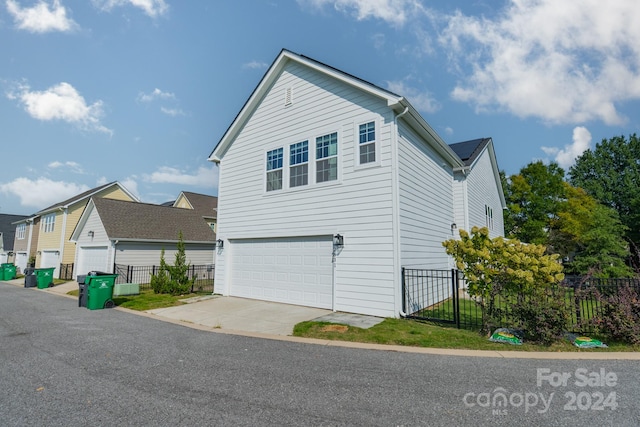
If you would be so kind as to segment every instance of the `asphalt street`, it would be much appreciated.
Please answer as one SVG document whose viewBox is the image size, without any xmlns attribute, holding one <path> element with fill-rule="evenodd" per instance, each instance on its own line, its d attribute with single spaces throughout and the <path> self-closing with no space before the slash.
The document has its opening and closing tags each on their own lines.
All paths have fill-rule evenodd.
<svg viewBox="0 0 640 427">
<path fill-rule="evenodd" d="M 554 426 L 640 426 L 640 372 L 637 361 L 601 360 L 544 360 L 446 356 L 338 347 L 246 337 L 198 330 L 121 311 L 78 308 L 75 300 L 32 289 L 26 289 L 0 283 L 0 424 L 10 426 L 142 425 L 179 426 L 205 425 L 236 426 L 473 426 L 485 425 Z"/>
</svg>

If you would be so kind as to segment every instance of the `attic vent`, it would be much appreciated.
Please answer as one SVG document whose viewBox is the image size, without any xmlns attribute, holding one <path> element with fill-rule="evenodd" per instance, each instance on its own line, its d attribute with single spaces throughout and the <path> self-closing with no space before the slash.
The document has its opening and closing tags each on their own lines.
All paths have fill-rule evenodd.
<svg viewBox="0 0 640 427">
<path fill-rule="evenodd" d="M 284 105 L 287 106 L 291 105 L 292 103 L 292 89 L 291 87 L 287 87 L 285 91 L 285 98 Z"/>
</svg>

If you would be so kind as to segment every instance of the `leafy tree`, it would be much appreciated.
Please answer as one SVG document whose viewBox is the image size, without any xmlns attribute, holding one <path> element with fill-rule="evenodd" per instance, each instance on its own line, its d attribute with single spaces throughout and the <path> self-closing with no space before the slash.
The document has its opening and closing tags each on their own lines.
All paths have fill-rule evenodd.
<svg viewBox="0 0 640 427">
<path fill-rule="evenodd" d="M 622 136 L 604 139 L 592 150 L 585 151 L 576 161 L 574 166 L 569 169 L 570 182 L 575 186 L 583 188 L 599 202 L 616 210 L 622 223 L 626 226 L 626 237 L 632 245 L 637 260 L 640 242 L 640 140 L 634 133 L 627 140 Z"/>
<path fill-rule="evenodd" d="M 540 310 L 557 309 L 544 304 L 548 299 L 550 288 L 564 278 L 562 265 L 558 261 L 558 255 L 545 255 L 546 247 L 542 245 L 525 244 L 515 239 L 489 238 L 489 230 L 485 227 L 481 228 L 475 227 L 471 231 L 471 235 L 464 230 L 460 230 L 460 239 L 451 239 L 443 242 L 446 252 L 455 259 L 457 267 L 463 272 L 468 285 L 467 291 L 481 306 L 485 330 L 501 323 L 502 309 L 497 305 L 498 297 L 502 301 L 510 301 L 520 307 L 526 306 L 528 301 L 537 300 L 542 302 L 537 306 Z M 516 324 L 521 326 L 527 323 L 525 318 L 516 319 Z M 530 310 L 524 314 L 531 316 Z"/>
<path fill-rule="evenodd" d="M 508 208 L 505 219 L 505 231 L 508 236 L 524 242 L 536 244 L 546 244 L 551 221 L 555 218 L 559 203 L 564 199 L 564 170 L 555 163 L 546 165 L 540 161 L 531 163 L 522 169 L 519 174 L 511 176 L 507 182 L 505 194 Z"/>
<path fill-rule="evenodd" d="M 566 266 L 566 271 L 574 274 L 584 274 L 591 273 L 598 277 L 626 277 L 631 276 L 633 272 L 625 263 L 629 255 L 628 245 L 623 238 L 626 228 L 620 221 L 617 212 L 613 209 L 599 203 L 582 189 L 574 187 L 564 182 L 566 199 L 558 204 L 557 219 L 553 221 L 549 234 L 549 247 L 564 257 L 570 257 L 574 259 Z"/>
</svg>

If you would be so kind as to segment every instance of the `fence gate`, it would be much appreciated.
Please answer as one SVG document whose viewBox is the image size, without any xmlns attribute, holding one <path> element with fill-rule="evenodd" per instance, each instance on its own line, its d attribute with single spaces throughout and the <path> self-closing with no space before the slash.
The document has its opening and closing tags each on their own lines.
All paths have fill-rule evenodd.
<svg viewBox="0 0 640 427">
<path fill-rule="evenodd" d="M 436 270 L 412 269 L 402 267 L 403 297 L 403 310 L 407 317 L 417 319 L 453 324 L 460 328 L 459 287 L 461 273 L 457 270 Z"/>
</svg>

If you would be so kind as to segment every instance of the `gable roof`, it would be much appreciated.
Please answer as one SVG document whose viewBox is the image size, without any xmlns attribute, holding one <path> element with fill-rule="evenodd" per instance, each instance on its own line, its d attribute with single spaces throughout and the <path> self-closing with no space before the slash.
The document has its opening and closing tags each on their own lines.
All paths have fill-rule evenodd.
<svg viewBox="0 0 640 427">
<path fill-rule="evenodd" d="M 0 214 L 0 234 L 2 237 L 2 241 L 0 247 L 4 248 L 5 251 L 9 251 L 13 250 L 16 226 L 14 223 L 29 218 L 29 216 L 22 215 Z"/>
<path fill-rule="evenodd" d="M 60 208 L 66 208 L 73 204 L 89 198 L 103 190 L 114 186 L 118 186 L 135 201 L 139 201 L 139 199 L 118 182 L 114 181 L 94 188 L 79 194 L 68 199 L 50 206 L 36 213 L 35 216 L 41 215 L 50 211 Z"/>
<path fill-rule="evenodd" d="M 305 56 L 283 49 L 274 61 L 211 153 L 208 160 L 216 163 L 220 162 L 226 151 L 235 139 L 269 90 L 287 65 L 293 61 L 336 79 L 352 87 L 384 100 L 390 108 L 420 135 L 432 145 L 435 150 L 439 153 L 454 167 L 460 167 L 464 166 L 462 161 L 421 116 L 406 98 L 342 71 Z"/>
<path fill-rule="evenodd" d="M 492 138 L 480 138 L 476 139 L 452 144 L 450 144 L 451 149 L 456 153 L 465 164 L 465 166 L 471 166 L 473 163 L 482 152 L 482 150 L 488 145 Z"/>
<path fill-rule="evenodd" d="M 217 205 L 218 201 L 217 197 L 192 192 L 182 191 L 181 193 L 189 203 L 191 205 L 192 209 L 199 213 L 203 218 L 217 218 Z M 175 203 L 181 198 L 179 196 L 172 205 L 175 207 Z"/>
<path fill-rule="evenodd" d="M 96 210 L 110 240 L 147 241 L 162 241 L 169 242 L 178 241 L 178 233 L 182 230 L 184 242 L 214 243 L 216 235 L 196 210 L 169 207 L 151 204 L 103 198 L 91 198 L 72 235 L 72 240 L 77 240 L 77 234 L 83 227 L 92 209 Z"/>
</svg>

